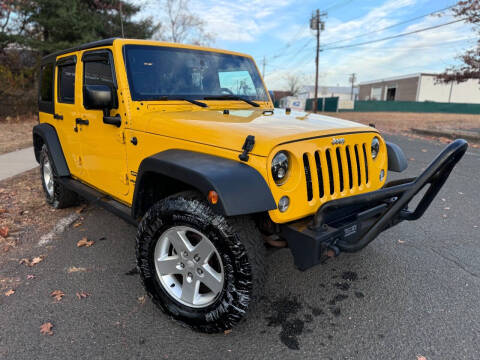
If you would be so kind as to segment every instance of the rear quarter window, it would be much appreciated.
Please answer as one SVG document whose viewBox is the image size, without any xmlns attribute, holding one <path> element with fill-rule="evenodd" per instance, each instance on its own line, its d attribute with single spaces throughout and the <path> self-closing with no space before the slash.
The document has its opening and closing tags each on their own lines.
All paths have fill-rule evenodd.
<svg viewBox="0 0 480 360">
<path fill-rule="evenodd" d="M 39 86 L 38 99 L 39 111 L 49 113 L 53 113 L 53 96 L 54 88 L 53 90 L 54 68 L 54 62 L 48 63 L 41 66 L 40 71 Z"/>
</svg>

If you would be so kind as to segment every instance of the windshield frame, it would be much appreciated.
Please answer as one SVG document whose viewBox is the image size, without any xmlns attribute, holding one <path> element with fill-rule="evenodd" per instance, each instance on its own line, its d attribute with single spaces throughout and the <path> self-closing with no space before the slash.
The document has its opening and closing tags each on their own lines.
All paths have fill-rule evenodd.
<svg viewBox="0 0 480 360">
<path fill-rule="evenodd" d="M 192 100 L 205 100 L 204 97 L 221 96 L 218 94 L 175 94 L 177 93 L 152 95 L 139 94 L 135 92 L 133 83 L 135 80 L 131 77 L 133 76 L 127 56 L 127 53 L 130 48 L 158 48 L 166 51 L 193 52 L 219 56 L 225 56 L 240 57 L 245 59 L 251 63 L 253 69 L 257 75 L 258 79 L 251 78 L 256 89 L 262 88 L 264 93 L 264 97 L 243 95 L 234 95 L 239 97 L 243 97 L 251 101 L 264 102 L 269 102 L 269 95 L 263 80 L 257 67 L 254 60 L 250 56 L 234 53 L 210 50 L 205 50 L 192 48 L 162 45 L 127 44 L 123 44 L 122 49 L 123 57 L 126 74 L 131 97 L 133 101 L 151 101 L 166 100 L 170 97 L 174 100 L 180 96 L 180 97 Z M 254 83 L 258 80 L 258 85 Z"/>
</svg>

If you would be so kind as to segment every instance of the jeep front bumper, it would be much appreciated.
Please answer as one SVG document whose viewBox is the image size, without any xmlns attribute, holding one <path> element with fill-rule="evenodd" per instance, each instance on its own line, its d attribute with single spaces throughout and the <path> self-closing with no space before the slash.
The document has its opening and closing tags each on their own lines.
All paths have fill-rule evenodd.
<svg viewBox="0 0 480 360">
<path fill-rule="evenodd" d="M 305 270 L 325 260 L 333 254 L 337 254 L 341 251 L 354 252 L 362 249 L 375 239 L 378 234 L 404 220 L 417 220 L 422 216 L 442 187 L 452 170 L 467 150 L 468 146 L 466 141 L 459 139 L 451 143 L 435 158 L 421 175 L 416 178 L 411 178 L 393 181 L 385 185 L 382 189 L 368 193 L 331 201 L 324 204 L 320 207 L 314 217 L 281 226 L 281 236 L 287 241 L 293 255 L 295 265 L 301 270 Z M 408 205 L 414 196 L 426 187 L 428 187 L 413 211 L 408 209 Z"/>
</svg>

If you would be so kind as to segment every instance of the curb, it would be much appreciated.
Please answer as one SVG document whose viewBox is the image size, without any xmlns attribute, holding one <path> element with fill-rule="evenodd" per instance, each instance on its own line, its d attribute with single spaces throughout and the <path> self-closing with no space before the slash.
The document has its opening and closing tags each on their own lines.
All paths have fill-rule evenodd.
<svg viewBox="0 0 480 360">
<path fill-rule="evenodd" d="M 414 133 L 422 135 L 426 135 L 440 137 L 444 137 L 452 139 L 462 138 L 468 140 L 480 142 L 480 133 L 478 134 L 469 131 L 455 130 L 436 130 L 428 129 L 414 128 L 409 129 Z"/>
</svg>

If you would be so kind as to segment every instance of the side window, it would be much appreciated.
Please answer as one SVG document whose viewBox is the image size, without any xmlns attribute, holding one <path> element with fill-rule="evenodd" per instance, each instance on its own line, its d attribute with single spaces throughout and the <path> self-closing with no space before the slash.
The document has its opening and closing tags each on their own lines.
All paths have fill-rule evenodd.
<svg viewBox="0 0 480 360">
<path fill-rule="evenodd" d="M 67 65 L 62 65 L 58 66 L 58 102 L 63 103 L 69 103 L 74 104 L 75 76 L 75 64 L 69 64 Z"/>
<path fill-rule="evenodd" d="M 50 62 L 42 65 L 40 69 L 39 88 L 38 95 L 38 106 L 40 112 L 51 113 L 53 114 L 54 110 L 53 97 L 54 88 L 53 90 L 54 68 L 54 62 Z"/>
<path fill-rule="evenodd" d="M 111 87 L 114 85 L 112 72 L 110 64 L 107 62 L 93 61 L 89 61 L 84 63 L 84 85 L 107 85 Z"/>
<path fill-rule="evenodd" d="M 41 70 L 40 85 L 39 100 L 45 102 L 53 102 L 53 63 L 42 65 Z"/>
<path fill-rule="evenodd" d="M 115 75 L 111 53 L 108 51 L 102 50 L 93 51 L 84 53 L 82 58 L 83 64 L 83 86 L 94 85 L 105 85 L 109 87 L 115 92 L 116 86 Z M 118 99 L 114 95 L 114 104 L 113 108 L 118 108 Z"/>
</svg>

